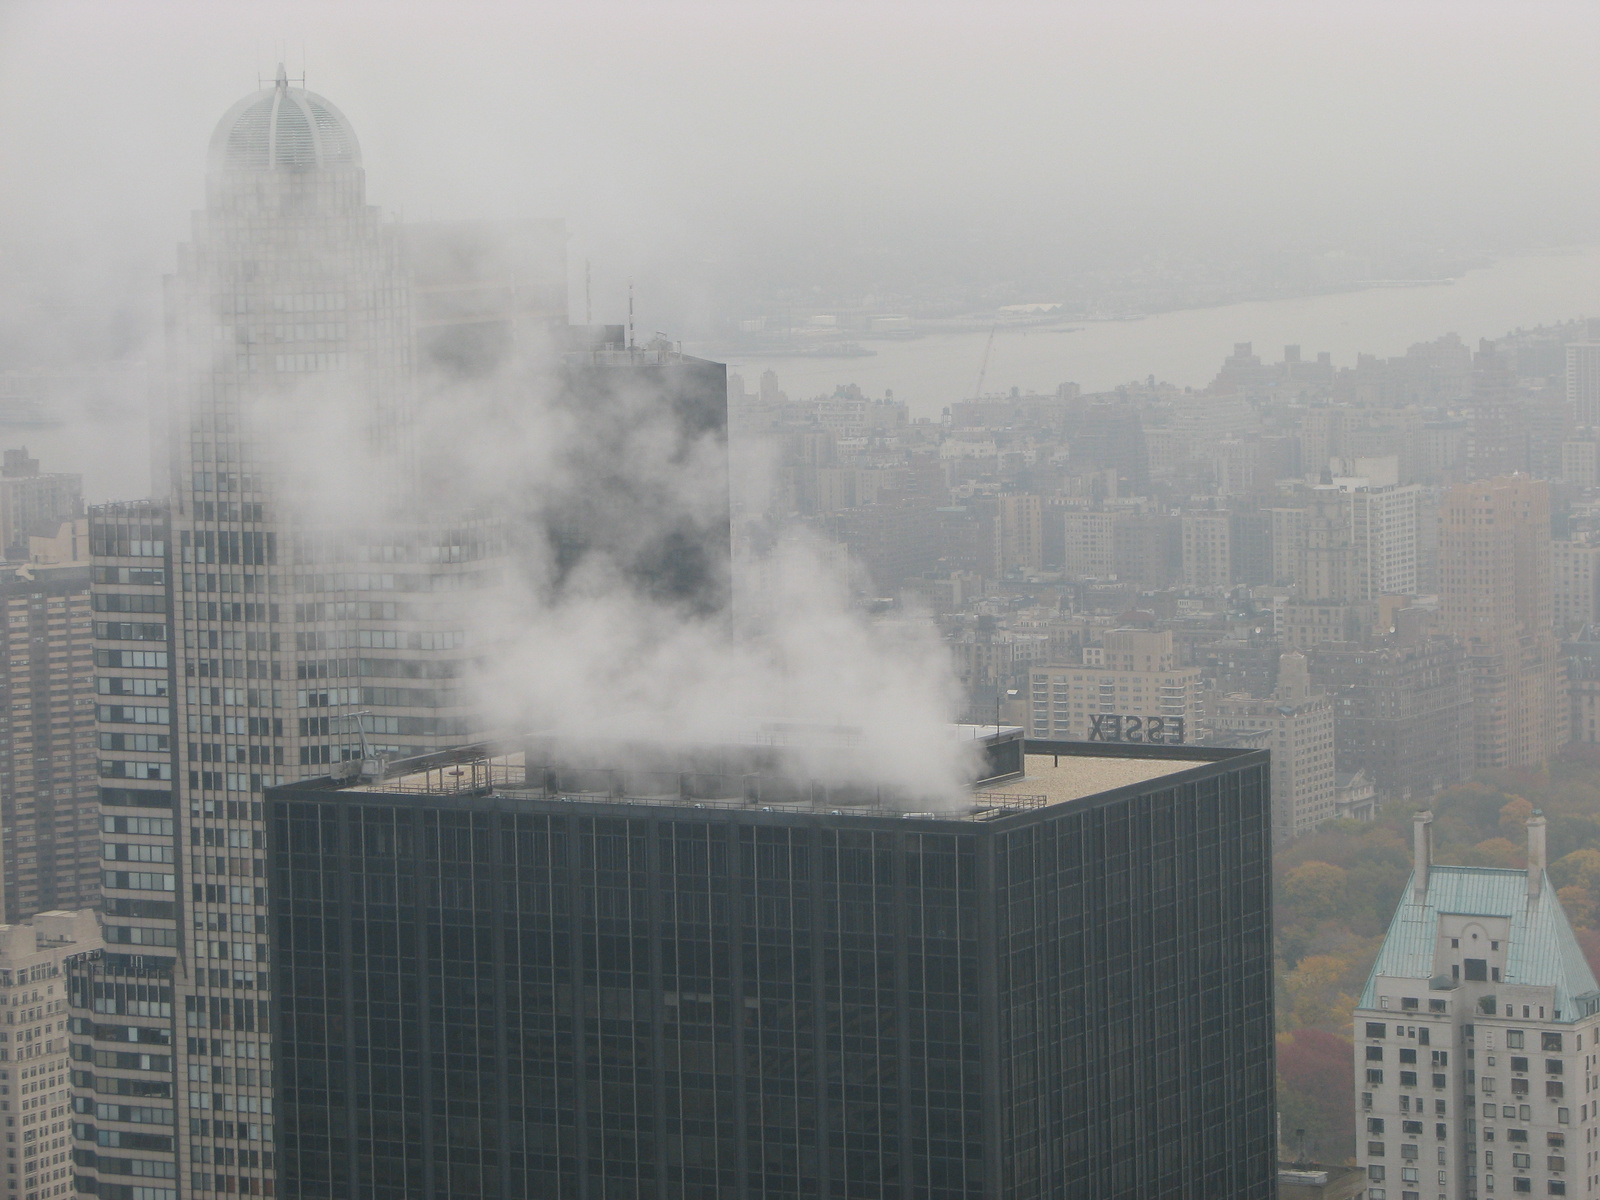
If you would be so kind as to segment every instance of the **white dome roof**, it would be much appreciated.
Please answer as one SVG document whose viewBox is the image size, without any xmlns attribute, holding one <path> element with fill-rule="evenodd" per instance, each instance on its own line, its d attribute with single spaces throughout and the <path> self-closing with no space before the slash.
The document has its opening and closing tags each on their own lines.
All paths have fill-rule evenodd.
<svg viewBox="0 0 1600 1200">
<path fill-rule="evenodd" d="M 280 64 L 275 86 L 240 100 L 222 117 L 211 139 L 209 156 L 211 171 L 251 171 L 277 169 L 303 171 L 325 168 L 360 166 L 360 149 L 349 119 L 323 97 L 289 85 L 284 69 Z"/>
</svg>

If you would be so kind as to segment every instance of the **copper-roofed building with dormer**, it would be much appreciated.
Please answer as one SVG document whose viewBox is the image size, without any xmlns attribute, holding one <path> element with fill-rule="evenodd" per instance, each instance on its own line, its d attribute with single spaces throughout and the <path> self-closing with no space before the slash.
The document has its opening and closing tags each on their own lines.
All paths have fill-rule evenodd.
<svg viewBox="0 0 1600 1200">
<path fill-rule="evenodd" d="M 1586 1173 L 1586 1147 L 1600 1134 L 1600 1091 L 1591 1088 L 1600 1032 L 1600 990 L 1546 873 L 1545 820 L 1537 813 L 1529 820 L 1526 870 L 1433 864 L 1431 812 L 1415 816 L 1413 872 L 1354 1014 L 1358 1162 L 1368 1171 L 1368 1200 L 1467 1200 L 1504 1194 L 1593 1196 L 1600 1176 Z"/>
</svg>

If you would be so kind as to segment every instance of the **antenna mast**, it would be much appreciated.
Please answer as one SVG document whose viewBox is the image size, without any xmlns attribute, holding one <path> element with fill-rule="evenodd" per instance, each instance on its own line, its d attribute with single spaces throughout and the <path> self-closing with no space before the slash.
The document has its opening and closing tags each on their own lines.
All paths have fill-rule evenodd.
<svg viewBox="0 0 1600 1200">
<path fill-rule="evenodd" d="M 590 261 L 587 257 L 585 263 L 585 325 L 592 325 L 591 283 Z"/>
<path fill-rule="evenodd" d="M 628 349 L 632 350 L 634 346 L 634 306 L 633 283 L 630 277 L 628 285 Z"/>
</svg>

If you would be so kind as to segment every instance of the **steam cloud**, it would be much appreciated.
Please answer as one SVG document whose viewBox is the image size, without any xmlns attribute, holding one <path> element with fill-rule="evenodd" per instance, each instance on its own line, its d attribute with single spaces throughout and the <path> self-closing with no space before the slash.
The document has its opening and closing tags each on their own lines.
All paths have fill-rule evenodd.
<svg viewBox="0 0 1600 1200">
<path fill-rule="evenodd" d="M 797 724 L 851 729 L 851 782 L 878 787 L 918 808 L 955 805 L 972 774 L 971 747 L 951 738 L 949 724 L 960 700 L 951 660 L 931 623 L 874 621 L 852 607 L 840 566 L 810 538 L 791 530 L 766 554 L 735 572 L 735 612 L 704 613 L 655 589 L 632 568 L 686 522 L 700 527 L 721 520 L 726 502 L 722 444 L 713 432 L 686 439 L 656 392 L 642 385 L 620 391 L 605 409 L 587 408 L 564 385 L 559 354 L 542 347 L 485 378 L 425 385 L 411 424 L 399 432 L 371 423 L 372 404 L 322 386 L 301 388 L 257 426 L 293 482 L 284 491 L 300 523 L 369 543 L 383 523 L 429 514 L 491 514 L 506 521 L 507 565 L 497 582 L 456 592 L 476 665 L 465 682 L 470 700 L 492 728 L 586 738 L 702 743 L 759 738 L 764 725 Z M 762 492 L 770 464 L 761 454 L 734 455 L 735 484 L 744 495 Z M 575 563 L 566 563 L 551 530 L 577 520 L 591 545 Z M 821 758 L 807 768 L 827 772 Z"/>
</svg>

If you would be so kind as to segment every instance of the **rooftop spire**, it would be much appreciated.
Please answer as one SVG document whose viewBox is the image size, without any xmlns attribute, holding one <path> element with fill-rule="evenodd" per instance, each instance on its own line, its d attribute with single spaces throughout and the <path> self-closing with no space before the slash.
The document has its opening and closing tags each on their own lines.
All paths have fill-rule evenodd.
<svg viewBox="0 0 1600 1200">
<path fill-rule="evenodd" d="M 286 89 L 288 86 L 288 79 L 285 66 L 281 61 L 278 65 L 275 81 L 275 87 L 281 89 Z"/>
</svg>

